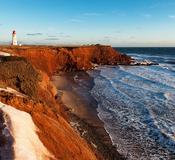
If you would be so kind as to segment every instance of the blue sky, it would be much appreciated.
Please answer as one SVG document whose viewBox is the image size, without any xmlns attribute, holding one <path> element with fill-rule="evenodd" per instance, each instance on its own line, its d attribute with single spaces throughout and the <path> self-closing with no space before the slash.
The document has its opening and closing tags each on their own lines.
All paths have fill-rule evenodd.
<svg viewBox="0 0 175 160">
<path fill-rule="evenodd" d="M 69 45 L 90 44 L 94 43 L 107 44 L 114 46 L 175 46 L 175 0 L 0 0 L 0 43 L 9 42 L 11 39 L 11 33 L 14 28 L 17 32 L 18 41 L 22 43 L 41 44 L 62 44 Z"/>
</svg>

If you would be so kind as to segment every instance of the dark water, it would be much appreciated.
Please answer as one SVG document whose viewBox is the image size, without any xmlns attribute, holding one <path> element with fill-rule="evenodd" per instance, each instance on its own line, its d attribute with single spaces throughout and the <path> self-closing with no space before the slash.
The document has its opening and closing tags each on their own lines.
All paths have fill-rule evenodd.
<svg viewBox="0 0 175 160">
<path fill-rule="evenodd" d="M 153 160 L 166 159 L 175 160 L 175 48 L 119 48 L 120 51 L 129 55 L 137 59 L 148 59 L 159 63 L 159 66 L 112 66 L 114 67 L 104 66 L 100 67 L 93 71 L 87 72 L 95 79 L 95 85 L 91 92 L 91 93 L 99 103 L 98 110 L 98 114 L 101 120 L 105 123 L 105 127 L 118 151 L 123 154 L 129 159 L 139 160 L 143 159 L 148 160 Z"/>
</svg>

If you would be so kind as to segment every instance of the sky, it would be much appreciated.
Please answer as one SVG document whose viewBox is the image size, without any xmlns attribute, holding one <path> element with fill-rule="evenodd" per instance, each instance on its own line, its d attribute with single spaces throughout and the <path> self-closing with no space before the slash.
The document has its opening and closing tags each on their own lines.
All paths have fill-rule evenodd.
<svg viewBox="0 0 175 160">
<path fill-rule="evenodd" d="M 16 29 L 18 41 L 23 44 L 43 44 L 66 45 L 100 44 L 105 44 L 118 47 L 143 46 L 143 47 L 148 46 L 175 46 L 175 0 L 0 0 L 0 43 L 10 43 L 11 39 L 11 32 Z"/>
</svg>

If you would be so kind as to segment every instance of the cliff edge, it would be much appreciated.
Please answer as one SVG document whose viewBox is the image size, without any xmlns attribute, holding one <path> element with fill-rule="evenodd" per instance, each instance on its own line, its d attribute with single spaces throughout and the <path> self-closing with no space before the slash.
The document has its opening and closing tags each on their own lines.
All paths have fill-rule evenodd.
<svg viewBox="0 0 175 160">
<path fill-rule="evenodd" d="M 4 56 L 0 57 L 0 102 L 2 103 L 0 107 L 4 107 L 0 113 L 0 126 L 4 126 L 4 122 L 7 122 L 7 117 L 9 116 L 8 120 L 13 122 L 8 122 L 13 126 L 14 117 L 10 117 L 11 113 L 19 113 L 19 115 L 24 115 L 23 112 L 27 113 L 28 121 L 37 128 L 36 131 L 38 137 L 41 144 L 48 150 L 46 154 L 48 159 L 78 160 L 88 160 L 105 159 L 102 155 L 96 151 L 95 147 L 87 143 L 70 125 L 64 113 L 64 107 L 55 100 L 57 92 L 55 86 L 51 83 L 50 78 L 55 72 L 64 71 L 72 71 L 93 69 L 97 65 L 106 65 L 129 64 L 131 63 L 131 59 L 129 56 L 123 55 L 116 51 L 110 46 L 97 46 L 65 47 L 41 46 L 0 46 L 0 51 L 11 54 L 11 56 Z M 14 152 L 13 147 L 15 139 L 14 135 L 12 133 L 12 141 L 9 142 L 8 138 L 3 133 L 5 128 L 11 129 L 6 123 L 6 127 L 0 127 L 0 139 L 3 143 L 0 148 L 7 147 L 6 144 L 8 143 L 10 151 Z M 123 159 L 120 157 L 114 157 L 114 159 Z M 11 157 L 15 156 L 15 153 L 11 153 Z M 9 109 L 12 107 L 18 110 Z"/>
<path fill-rule="evenodd" d="M 129 64 L 131 63 L 131 59 L 128 55 L 123 55 L 109 46 L 103 46 L 97 45 L 96 46 L 92 46 L 70 47 L 64 47 L 42 46 L 23 46 L 19 47 L 9 46 L 0 46 L 0 51 L 2 51 L 16 55 L 26 57 L 37 69 L 41 70 L 51 76 L 54 72 L 63 71 L 87 70 L 91 69 L 96 65 L 110 65 L 125 64 Z"/>
<path fill-rule="evenodd" d="M 33 67 L 30 62 L 23 58 L 19 57 L 1 57 L 0 68 L 0 103 L 1 113 L 0 122 L 1 126 L 6 126 L 0 128 L 0 141 L 4 143 L 0 147 L 1 152 L 7 148 L 14 148 L 11 153 L 9 152 L 7 156 L 11 155 L 16 157 L 12 158 L 14 159 L 18 157 L 27 158 L 28 154 L 22 153 L 24 151 L 22 148 L 32 149 L 30 148 L 34 148 L 34 152 L 38 153 L 37 149 L 40 142 L 45 148 L 43 152 L 48 156 L 40 155 L 43 157 L 38 157 L 36 154 L 36 159 L 46 159 L 51 160 L 55 159 L 72 160 L 96 160 L 97 158 L 92 149 L 85 140 L 80 137 L 71 127 L 68 122 L 64 119 L 60 111 L 60 105 L 56 102 L 54 97 L 56 93 L 50 81 L 48 81 L 49 78 L 44 73 L 42 74 Z M 31 142 L 34 137 L 30 137 L 31 135 L 26 136 L 28 132 L 33 134 L 34 131 L 30 131 L 31 128 L 28 128 L 26 132 L 24 128 L 20 128 L 25 126 L 25 124 L 22 126 L 24 120 L 27 124 L 30 119 L 32 126 L 36 127 L 36 132 L 38 139 L 39 143 L 34 146 L 35 141 Z M 18 138 L 22 139 L 23 145 L 20 151 L 17 150 L 20 146 Z M 9 138 L 9 134 L 3 134 L 9 132 L 13 140 L 8 145 Z M 1 156 L 1 158 L 5 157 L 6 151 Z M 28 147 L 29 143 L 32 147 L 28 148 Z M 27 150 L 31 152 L 32 154 L 32 150 Z M 19 113 L 19 116 L 15 115 Z M 28 117 L 27 119 L 24 117 Z M 45 151 L 47 149 L 49 151 Z M 16 110 L 12 109 L 15 108 Z"/>
</svg>

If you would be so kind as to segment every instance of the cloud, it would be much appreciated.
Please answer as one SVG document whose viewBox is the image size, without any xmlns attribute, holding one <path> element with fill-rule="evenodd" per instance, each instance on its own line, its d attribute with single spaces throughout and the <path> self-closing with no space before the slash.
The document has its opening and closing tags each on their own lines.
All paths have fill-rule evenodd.
<svg viewBox="0 0 175 160">
<path fill-rule="evenodd" d="M 60 37 L 67 38 L 71 38 L 71 36 L 69 35 L 63 35 Z"/>
<path fill-rule="evenodd" d="M 56 29 L 52 26 L 50 26 L 46 29 L 49 31 L 56 31 Z"/>
<path fill-rule="evenodd" d="M 164 1 L 164 3 L 160 2 L 154 4 L 149 7 L 151 9 L 159 8 L 163 8 L 171 6 L 174 6 L 175 4 L 175 2 L 170 2 Z"/>
<path fill-rule="evenodd" d="M 48 35 L 49 38 L 54 38 L 58 37 L 65 38 L 71 38 L 72 36 L 67 34 L 63 32 L 58 32 L 60 33 L 55 33 L 58 35 Z"/>
<path fill-rule="evenodd" d="M 111 39 L 113 37 L 111 36 L 104 36 L 104 39 Z"/>
<path fill-rule="evenodd" d="M 172 19 L 175 19 L 175 15 L 169 15 L 168 17 Z"/>
<path fill-rule="evenodd" d="M 112 33 L 115 34 L 119 35 L 120 34 L 123 32 L 120 30 L 113 29 Z"/>
<path fill-rule="evenodd" d="M 138 30 L 142 30 L 143 28 L 140 26 L 138 26 L 134 29 Z"/>
<path fill-rule="evenodd" d="M 82 18 L 73 18 L 69 20 L 74 23 L 79 23 L 84 22 L 86 17 L 94 17 L 102 15 L 102 13 L 92 12 L 85 12 L 87 13 L 83 13 L 81 17 Z"/>
<path fill-rule="evenodd" d="M 69 20 L 74 23 L 79 23 L 84 21 L 80 19 L 78 19 L 74 18 L 76 19 L 72 18 L 74 19 Z"/>
<path fill-rule="evenodd" d="M 119 30 L 117 30 L 113 32 L 116 32 L 114 33 L 120 34 L 123 32 Z"/>
<path fill-rule="evenodd" d="M 125 14 L 127 13 L 118 13 L 117 15 L 122 17 L 127 15 Z"/>
<path fill-rule="evenodd" d="M 144 14 L 143 16 L 146 18 L 151 18 L 153 16 L 150 14 Z"/>
<path fill-rule="evenodd" d="M 62 35 L 66 34 L 64 32 L 59 32 L 58 34 Z"/>
<path fill-rule="evenodd" d="M 129 39 L 135 39 L 137 37 L 133 36 L 130 36 Z"/>
<path fill-rule="evenodd" d="M 127 15 L 125 12 L 117 11 L 118 10 L 113 10 L 111 13 L 116 15 L 120 17 L 123 17 Z"/>
<path fill-rule="evenodd" d="M 30 36 L 40 36 L 44 34 L 42 33 L 28 33 L 25 35 Z"/>
<path fill-rule="evenodd" d="M 87 16 L 98 16 L 102 15 L 102 13 L 92 12 L 88 12 L 90 13 L 85 13 L 82 15 Z"/>
<path fill-rule="evenodd" d="M 56 38 L 58 36 L 52 35 L 48 35 L 49 38 Z"/>
<path fill-rule="evenodd" d="M 157 4 L 153 4 L 148 8 L 153 9 L 161 6 L 161 4 L 159 3 L 155 3 Z"/>
<path fill-rule="evenodd" d="M 44 40 L 51 41 L 55 41 L 60 39 L 58 38 L 47 38 Z"/>
</svg>

